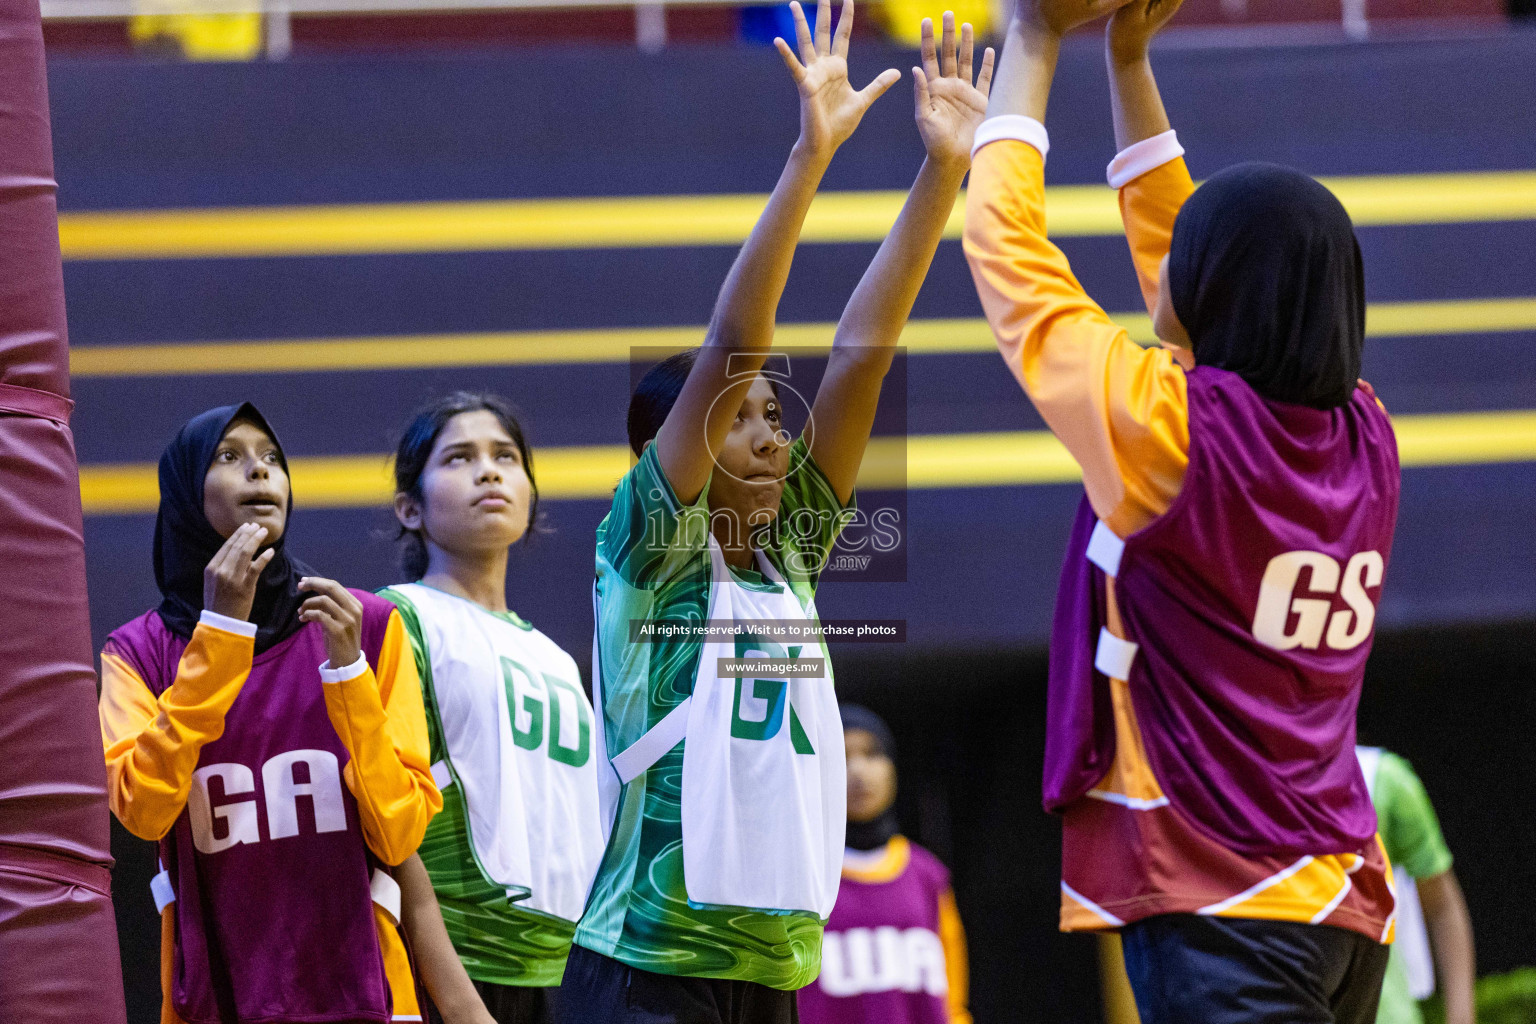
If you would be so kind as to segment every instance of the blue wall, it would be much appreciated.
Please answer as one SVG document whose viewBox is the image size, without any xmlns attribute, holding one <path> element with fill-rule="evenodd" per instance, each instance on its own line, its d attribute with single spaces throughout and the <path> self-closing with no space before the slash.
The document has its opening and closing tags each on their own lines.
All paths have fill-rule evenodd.
<svg viewBox="0 0 1536 1024">
<path fill-rule="evenodd" d="M 50 72 L 61 205 L 64 211 L 253 204 L 767 191 L 795 134 L 794 95 L 772 51 L 731 48 L 677 49 L 656 57 L 618 48 L 204 66 L 57 59 Z M 72 338 L 76 347 L 146 342 L 704 323 L 734 251 L 728 247 L 66 263 Z M 1168 49 L 1158 61 L 1165 92 L 1197 177 L 1245 157 L 1288 161 L 1320 175 L 1518 168 L 1536 165 L 1536 34 L 1432 43 L 1246 50 Z M 267 410 L 293 454 L 386 452 L 407 411 L 428 394 L 460 386 L 502 390 L 525 408 L 536 445 L 621 443 L 628 370 L 614 365 L 77 380 L 75 427 L 83 463 L 152 461 L 179 421 L 215 403 L 250 397 Z M 918 645 L 1034 646 L 1043 642 L 1073 485 L 913 492 L 905 585 L 830 584 L 822 603 L 827 615 L 904 617 Z M 1536 491 L 1536 464 L 1408 470 L 1398 541 L 1379 619 L 1384 628 L 1536 616 L 1536 534 L 1526 527 Z M 1371 301 L 1535 295 L 1536 222 L 1362 228 Z M 1536 349 L 1531 333 L 1384 340 L 1369 346 L 1366 372 L 1395 414 L 1536 406 Z M 581 656 L 589 637 L 590 540 L 603 503 L 570 500 L 547 505 L 548 534 L 521 555 L 512 588 L 516 605 Z M 994 355 L 924 356 L 907 384 L 907 428 L 914 433 L 1041 428 Z M 1051 109 L 1053 183 L 1099 183 L 1112 148 L 1098 48 L 1083 44 L 1067 52 Z M 100 636 L 155 599 L 147 565 L 151 516 L 93 516 L 88 522 L 95 623 Z M 319 568 L 370 588 L 393 579 L 387 515 L 366 510 L 304 511 L 302 493 L 291 543 Z M 921 159 L 907 97 L 900 88 L 879 102 L 827 175 L 826 189 L 905 188 Z M 804 245 L 780 313 L 784 322 L 835 320 L 874 245 Z M 1111 311 L 1140 306 L 1123 241 L 1086 237 L 1062 242 L 1088 289 Z M 957 241 L 944 243 L 914 315 L 973 317 L 981 313 Z M 855 78 L 911 64 L 910 55 L 868 44 L 855 53 Z"/>
</svg>

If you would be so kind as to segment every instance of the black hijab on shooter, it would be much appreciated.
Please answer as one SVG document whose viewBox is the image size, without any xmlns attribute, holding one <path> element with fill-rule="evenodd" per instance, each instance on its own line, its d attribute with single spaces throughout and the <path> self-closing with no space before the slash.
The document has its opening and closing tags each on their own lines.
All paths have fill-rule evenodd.
<svg viewBox="0 0 1536 1024">
<path fill-rule="evenodd" d="M 153 550 L 155 578 L 163 599 L 157 611 L 173 634 L 189 639 L 203 609 L 203 571 L 225 542 L 204 514 L 204 480 L 220 441 L 236 421 L 249 421 L 264 430 L 277 446 L 279 461 L 287 473 L 287 462 L 275 433 L 260 412 L 249 403 L 212 408 L 189 421 L 166 448 L 159 462 L 160 501 Z M 254 651 L 259 654 L 289 637 L 300 628 L 299 607 L 308 595 L 299 593 L 300 577 L 317 575 L 311 568 L 289 557 L 283 549 L 287 531 L 275 545 L 276 553 L 259 578 L 250 618 L 258 627 Z"/>
<path fill-rule="evenodd" d="M 1191 338 L 1196 362 L 1236 372 L 1264 398 L 1326 410 L 1348 403 L 1360 376 L 1365 320 L 1362 258 L 1350 218 L 1337 198 L 1317 181 L 1298 171 L 1273 164 L 1245 163 L 1223 170 L 1194 191 L 1176 217 L 1169 257 L 1169 288 L 1174 310 Z"/>
</svg>

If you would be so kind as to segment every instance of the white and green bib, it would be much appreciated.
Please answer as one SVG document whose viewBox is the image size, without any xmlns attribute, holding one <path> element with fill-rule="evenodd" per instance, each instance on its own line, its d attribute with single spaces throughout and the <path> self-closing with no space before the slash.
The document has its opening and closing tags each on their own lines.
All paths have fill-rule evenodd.
<svg viewBox="0 0 1536 1024">
<path fill-rule="evenodd" d="M 405 584 L 381 592 L 400 607 L 408 628 L 428 656 L 421 678 L 434 737 L 434 776 L 447 801 L 455 788 L 463 809 L 469 850 L 483 879 L 504 890 L 519 908 L 573 923 L 580 918 L 605 844 L 599 812 L 593 712 L 574 660 L 548 637 L 514 615 L 496 615 L 467 600 L 418 584 Z"/>
</svg>

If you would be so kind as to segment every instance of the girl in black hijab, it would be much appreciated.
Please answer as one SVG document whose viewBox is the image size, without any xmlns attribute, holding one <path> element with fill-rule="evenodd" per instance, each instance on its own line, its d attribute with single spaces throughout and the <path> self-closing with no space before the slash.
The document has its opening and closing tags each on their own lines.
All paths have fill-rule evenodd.
<svg viewBox="0 0 1536 1024">
<path fill-rule="evenodd" d="M 153 884 L 165 939 L 163 1020 L 287 1021 L 421 1019 L 401 931 L 402 894 L 389 869 L 412 857 L 441 798 L 433 782 L 419 678 L 400 616 L 387 601 L 317 576 L 285 552 L 286 529 L 292 504 L 286 458 L 268 422 L 249 403 L 210 410 L 189 421 L 166 448 L 159 465 L 161 500 L 152 557 L 162 603 L 111 633 L 101 654 L 100 716 L 111 810 L 133 835 L 158 842 L 162 871 Z"/>
</svg>

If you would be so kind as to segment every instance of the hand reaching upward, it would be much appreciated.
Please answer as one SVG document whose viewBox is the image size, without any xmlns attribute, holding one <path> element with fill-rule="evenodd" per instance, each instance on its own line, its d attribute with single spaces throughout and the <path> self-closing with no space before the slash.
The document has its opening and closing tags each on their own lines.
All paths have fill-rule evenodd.
<svg viewBox="0 0 1536 1024">
<path fill-rule="evenodd" d="M 831 0 L 819 0 L 814 39 L 799 2 L 791 2 L 799 51 L 799 58 L 782 38 L 775 38 L 775 44 L 797 85 L 800 97 L 801 142 L 817 154 L 828 156 L 852 134 L 868 107 L 900 77 L 895 69 L 886 70 L 862 90 L 854 90 L 848 78 L 847 56 L 854 14 L 854 0 L 844 0 L 835 38 L 831 32 Z"/>
<path fill-rule="evenodd" d="M 970 23 L 962 25 L 957 53 L 953 12 L 944 12 L 942 47 L 936 49 L 931 18 L 922 20 L 922 67 L 913 67 L 917 125 L 929 158 L 942 165 L 968 167 L 976 129 L 985 116 L 993 69 L 994 52 L 990 47 L 985 49 L 979 74 L 973 86 L 972 75 L 974 40 Z"/>
<path fill-rule="evenodd" d="M 1181 7 L 1183 0 L 1135 0 L 1115 12 L 1107 24 L 1106 39 L 1111 59 L 1121 63 L 1128 63 L 1145 58 L 1150 41 L 1171 19 Z"/>
</svg>

